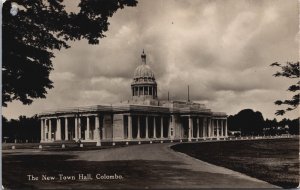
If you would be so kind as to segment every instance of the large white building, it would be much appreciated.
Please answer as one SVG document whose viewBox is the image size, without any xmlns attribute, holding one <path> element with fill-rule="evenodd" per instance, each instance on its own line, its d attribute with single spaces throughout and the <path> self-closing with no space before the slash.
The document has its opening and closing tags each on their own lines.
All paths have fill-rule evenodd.
<svg viewBox="0 0 300 190">
<path fill-rule="evenodd" d="M 103 142 L 132 141 L 153 141 L 158 140 L 162 141 L 173 140 L 187 140 L 189 141 L 214 138 L 218 139 L 227 137 L 227 117 L 226 113 L 218 112 L 213 112 L 203 104 L 196 103 L 189 101 L 159 100 L 157 94 L 157 85 L 154 74 L 150 67 L 146 63 L 146 54 L 143 52 L 141 56 L 142 62 L 135 70 L 131 87 L 132 97 L 127 101 L 112 105 L 97 105 L 89 107 L 81 107 L 45 112 L 38 115 L 41 121 L 41 142 L 47 142 L 76 140 L 80 139 L 83 142 L 94 142 L 99 145 Z"/>
</svg>

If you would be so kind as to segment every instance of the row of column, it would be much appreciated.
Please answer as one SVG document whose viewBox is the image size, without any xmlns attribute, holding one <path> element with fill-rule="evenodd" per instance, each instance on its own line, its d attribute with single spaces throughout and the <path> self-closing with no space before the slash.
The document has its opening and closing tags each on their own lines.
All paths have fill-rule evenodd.
<svg viewBox="0 0 300 190">
<path fill-rule="evenodd" d="M 141 120 L 140 122 L 141 117 L 145 117 L 145 139 L 149 139 L 149 116 L 145 116 L 135 115 L 133 116 L 137 117 L 137 139 L 141 139 Z M 157 134 L 156 130 L 157 128 L 156 124 L 157 124 L 156 120 L 158 119 L 162 120 L 160 122 L 160 138 L 164 138 L 163 135 L 164 125 L 163 127 L 164 117 L 155 116 L 151 116 L 152 119 L 153 117 L 153 123 L 152 121 L 153 127 L 153 137 L 151 138 L 157 138 Z M 132 119 L 133 115 L 128 115 L 128 134 L 127 138 L 130 140 L 131 139 L 133 139 L 132 122 L 133 124 Z M 170 126 L 168 126 L 168 137 L 165 138 L 168 138 L 170 137 Z M 168 122 L 169 124 L 169 121 Z"/>
<path fill-rule="evenodd" d="M 74 128 L 69 129 L 68 117 L 63 117 L 65 118 L 50 118 L 41 119 L 41 141 L 63 140 L 74 140 L 73 139 L 73 131 L 75 136 L 74 139 L 77 140 L 82 138 L 81 133 L 81 118 L 83 117 L 75 117 L 74 120 L 75 123 Z M 100 124 L 99 118 L 98 116 L 94 116 L 95 123 L 95 127 L 94 131 L 90 131 L 90 116 L 86 116 L 86 130 L 84 139 L 89 140 L 94 140 L 98 138 L 100 139 L 100 130 L 99 132 Z M 56 131 L 54 132 L 54 136 L 52 136 L 53 130 L 52 132 L 53 123 L 53 119 L 57 120 L 56 121 Z M 64 119 L 64 133 L 65 131 L 64 139 L 62 139 L 62 120 Z M 102 130 L 102 134 L 103 134 L 102 138 L 105 139 L 105 129 L 103 126 Z M 69 132 L 71 132 L 71 138 L 69 139 Z M 89 133 L 94 132 L 92 135 Z"/>
<path fill-rule="evenodd" d="M 132 88 L 132 92 L 133 96 L 148 95 L 153 95 L 155 98 L 156 94 L 156 88 L 155 88 L 152 86 L 135 86 L 133 87 Z M 142 90 L 139 89 L 142 88 Z M 148 93 L 145 93 L 146 92 Z"/>
<path fill-rule="evenodd" d="M 93 116 L 87 116 L 75 117 L 74 124 L 74 128 L 69 126 L 69 122 L 68 117 L 61 118 L 47 118 L 41 119 L 41 141 L 64 140 L 73 140 L 73 138 L 76 140 L 82 138 L 81 129 L 82 117 L 86 117 L 86 130 L 84 134 L 84 140 L 100 140 L 106 138 L 105 134 L 105 128 L 102 122 L 102 126 L 100 130 L 100 120 L 98 115 Z M 222 118 L 219 119 L 215 118 L 207 118 L 203 117 L 201 121 L 199 117 L 189 116 L 188 125 L 188 139 L 204 137 L 227 137 L 227 118 Z M 141 117 L 145 117 L 145 135 L 145 139 L 149 139 L 149 116 L 132 115 L 128 115 L 127 131 L 127 135 L 123 136 L 129 140 L 133 138 L 133 131 L 132 129 L 133 121 L 132 117 L 135 116 L 137 120 L 137 130 L 135 134 L 137 134 L 136 138 L 141 140 Z M 158 138 L 156 132 L 157 128 L 160 130 L 160 136 L 159 138 L 163 138 L 164 131 L 164 116 L 150 116 L 153 120 L 151 128 L 153 133 L 152 138 Z M 168 122 L 167 135 L 168 136 L 164 138 L 170 138 L 175 135 L 170 132 L 175 130 L 171 124 L 170 117 L 165 117 L 169 119 Z M 52 136 L 53 123 L 52 123 L 54 119 L 56 119 L 56 130 Z M 62 121 L 64 118 L 64 139 L 62 139 Z M 94 130 L 91 130 L 90 123 L 91 125 L 90 119 L 94 119 Z M 160 119 L 160 128 L 157 127 L 157 125 L 156 119 Z M 183 129 L 184 127 L 182 121 L 181 123 L 180 128 Z M 180 138 L 182 138 L 184 134 L 180 133 Z M 196 121 L 196 127 L 194 127 L 194 121 Z M 174 118 L 172 122 L 176 122 Z M 125 130 L 125 126 L 123 126 L 124 132 Z M 71 134 L 69 138 L 69 131 Z M 200 121 L 203 123 L 200 125 Z M 196 130 L 195 134 L 193 130 Z"/>
<path fill-rule="evenodd" d="M 211 136 L 213 137 L 217 137 L 217 138 L 221 136 L 222 137 L 226 136 L 227 138 L 227 120 L 225 119 L 212 119 L 212 132 Z"/>
<path fill-rule="evenodd" d="M 197 133 L 196 131 L 196 136 L 194 136 L 194 117 L 190 116 L 189 118 L 188 135 L 188 139 L 190 142 L 192 138 L 209 137 L 218 137 L 216 138 L 223 137 L 227 137 L 227 121 L 226 117 L 225 119 L 219 118 L 221 119 L 212 118 L 214 119 L 208 118 L 202 118 L 202 125 L 200 128 L 200 119 L 198 116 L 196 119 L 196 127 Z"/>
</svg>

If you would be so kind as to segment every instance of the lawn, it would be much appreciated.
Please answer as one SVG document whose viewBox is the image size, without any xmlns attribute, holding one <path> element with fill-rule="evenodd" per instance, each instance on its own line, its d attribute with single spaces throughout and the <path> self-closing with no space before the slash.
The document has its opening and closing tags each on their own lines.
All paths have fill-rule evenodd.
<svg viewBox="0 0 300 190">
<path fill-rule="evenodd" d="M 242 141 L 232 141 L 196 143 L 187 143 L 174 145 L 171 148 L 175 150 L 189 155 L 196 158 L 216 165 L 225 167 L 248 175 L 268 182 L 272 184 L 286 188 L 294 188 L 298 186 L 299 182 L 299 139 L 294 138 L 292 139 L 277 139 Z"/>
</svg>

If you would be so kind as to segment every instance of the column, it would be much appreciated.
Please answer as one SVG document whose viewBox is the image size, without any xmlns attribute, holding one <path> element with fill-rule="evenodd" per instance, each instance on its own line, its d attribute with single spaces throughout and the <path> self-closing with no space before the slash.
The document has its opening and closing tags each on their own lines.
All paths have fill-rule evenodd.
<svg viewBox="0 0 300 190">
<path fill-rule="evenodd" d="M 104 124 L 102 124 L 103 128 L 102 126 L 102 139 L 106 139 L 106 129 Z M 99 122 L 100 124 L 100 119 Z M 102 121 L 101 120 L 101 122 L 102 122 Z"/>
<path fill-rule="evenodd" d="M 146 134 L 145 138 L 148 139 L 149 138 L 148 131 L 148 117 L 147 115 L 145 119 L 146 125 Z M 148 92 L 149 92 L 149 91 L 148 90 Z"/>
<path fill-rule="evenodd" d="M 153 138 L 157 138 L 156 135 L 156 118 L 157 117 L 153 116 Z"/>
<path fill-rule="evenodd" d="M 150 93 L 149 88 L 151 87 L 147 86 L 148 91 L 147 89 L 147 95 L 151 94 Z"/>
<path fill-rule="evenodd" d="M 203 122 L 202 120 L 202 137 L 207 137 L 208 136 L 207 134 L 208 128 L 207 130 L 208 123 L 208 119 L 206 118 L 202 118 Z"/>
<path fill-rule="evenodd" d="M 191 116 L 189 116 L 189 124 L 188 131 L 189 129 L 188 134 L 188 141 L 191 141 L 192 134 L 192 130 L 191 129 L 193 125 L 193 121 Z"/>
<path fill-rule="evenodd" d="M 212 132 L 210 132 L 211 122 L 210 124 L 211 120 L 209 118 L 203 118 L 203 123 L 204 121 L 204 119 L 207 119 L 207 137 L 210 137 L 210 133 Z"/>
<path fill-rule="evenodd" d="M 154 87 L 152 85 L 152 97 L 154 97 Z"/>
<path fill-rule="evenodd" d="M 208 122 L 209 126 L 208 130 L 209 128 L 209 136 L 212 137 L 214 136 L 214 121 L 211 117 L 209 120 L 209 124 Z"/>
<path fill-rule="evenodd" d="M 51 142 L 52 140 L 52 130 L 51 123 L 51 119 L 49 119 L 49 129 L 48 138 Z"/>
<path fill-rule="evenodd" d="M 65 140 L 69 140 L 68 137 L 68 119 L 66 116 L 65 121 Z"/>
<path fill-rule="evenodd" d="M 174 125 L 175 119 L 174 115 L 173 115 L 169 117 L 169 121 L 168 126 L 169 126 L 168 131 L 168 138 L 172 138 L 173 139 L 175 131 L 175 129 Z M 173 135 L 171 135 L 171 129 L 173 131 Z"/>
<path fill-rule="evenodd" d="M 216 119 L 216 123 L 217 135 L 217 139 L 219 139 L 219 128 L 218 119 Z"/>
<path fill-rule="evenodd" d="M 207 124 L 205 125 L 203 121 L 202 122 L 202 137 L 206 137 L 207 135 L 206 136 L 207 132 L 207 129 L 206 128 Z M 204 120 L 204 118 L 201 119 Z M 206 122 L 207 123 L 207 119 Z"/>
<path fill-rule="evenodd" d="M 90 121 L 88 115 L 87 118 L 87 134 L 85 139 L 88 140 L 90 139 Z"/>
<path fill-rule="evenodd" d="M 57 120 L 56 130 L 56 134 L 55 132 L 56 136 L 56 140 L 61 140 L 61 125 L 60 118 L 57 118 L 56 122 Z"/>
<path fill-rule="evenodd" d="M 39 142 L 43 142 L 44 140 L 44 126 L 43 119 L 41 119 L 41 141 Z"/>
<path fill-rule="evenodd" d="M 179 126 L 179 129 L 180 139 L 184 137 L 184 135 L 183 137 L 184 133 L 183 126 L 182 121 Z M 182 117 L 181 117 L 182 119 L 184 118 Z"/>
<path fill-rule="evenodd" d="M 211 136 L 214 137 L 214 133 L 215 121 L 213 118 L 211 121 Z"/>
<path fill-rule="evenodd" d="M 75 140 L 78 140 L 78 119 L 76 115 L 75 118 Z"/>
<path fill-rule="evenodd" d="M 132 116 L 130 115 L 128 115 L 128 139 L 131 140 L 132 138 Z"/>
<path fill-rule="evenodd" d="M 210 128 L 210 136 L 213 137 L 214 135 L 214 121 L 215 120 L 211 119 L 210 124 L 211 125 Z"/>
<path fill-rule="evenodd" d="M 217 120 L 213 119 L 211 121 L 211 127 L 212 135 L 214 138 L 215 134 L 216 122 L 216 121 Z"/>
<path fill-rule="evenodd" d="M 99 116 L 97 114 L 95 117 L 95 129 L 96 133 L 95 131 L 96 146 L 101 146 L 100 130 L 99 128 L 100 128 L 99 122 L 100 124 L 99 120 Z"/>
<path fill-rule="evenodd" d="M 45 141 L 49 140 L 48 139 L 48 135 L 49 137 L 48 132 L 49 131 L 48 128 L 47 119 L 44 119 L 44 134 L 45 132 L 44 137 Z M 46 134 L 47 132 L 47 136 Z"/>
<path fill-rule="evenodd" d="M 81 135 L 81 119 L 82 118 L 78 117 L 78 138 L 81 139 L 82 138 Z"/>
<path fill-rule="evenodd" d="M 225 136 L 227 137 L 228 136 L 227 127 L 227 119 L 225 119 Z"/>
<path fill-rule="evenodd" d="M 199 117 L 197 117 L 197 138 L 201 137 L 200 136 L 200 125 Z M 201 130 L 202 132 L 203 130 L 204 129 Z"/>
<path fill-rule="evenodd" d="M 194 124 L 192 124 L 191 129 L 191 137 L 193 140 L 194 136 Z M 194 123 L 193 121 L 192 123 Z M 193 120 L 193 119 L 192 118 L 192 120 Z"/>
<path fill-rule="evenodd" d="M 206 126 L 203 126 L 203 131 L 204 129 L 203 133 L 203 137 L 208 137 L 209 135 L 208 134 L 209 130 L 208 132 L 209 121 L 207 117 L 206 122 Z M 204 118 L 203 119 L 204 121 Z M 206 127 L 208 128 L 205 128 Z"/>
<path fill-rule="evenodd" d="M 211 136 L 214 137 L 214 131 L 215 125 L 215 121 L 213 118 L 211 121 Z"/>
<path fill-rule="evenodd" d="M 140 139 L 140 116 L 137 116 L 137 139 Z"/>
<path fill-rule="evenodd" d="M 223 136 L 226 137 L 227 136 L 225 132 L 225 127 L 226 119 L 224 119 L 223 122 L 223 132 L 224 132 Z"/>
<path fill-rule="evenodd" d="M 221 136 L 224 136 L 224 132 L 223 127 L 224 127 L 223 124 L 223 120 L 224 119 L 220 120 L 221 130 Z"/>
<path fill-rule="evenodd" d="M 161 117 L 161 131 L 160 138 L 163 138 L 163 117 Z"/>
<path fill-rule="evenodd" d="M 207 131 L 205 128 L 205 126 L 203 124 L 204 117 L 203 119 L 202 116 L 200 120 L 199 118 L 200 131 L 201 129 L 200 137 L 204 137 L 207 135 L 205 135 Z"/>
</svg>

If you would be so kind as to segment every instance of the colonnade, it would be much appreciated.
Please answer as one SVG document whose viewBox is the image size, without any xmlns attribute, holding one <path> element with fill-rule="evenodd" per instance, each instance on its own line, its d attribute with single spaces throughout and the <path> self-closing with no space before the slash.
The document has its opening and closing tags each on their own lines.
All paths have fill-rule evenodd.
<svg viewBox="0 0 300 190">
<path fill-rule="evenodd" d="M 156 97 L 157 91 L 156 93 L 156 88 L 152 86 L 154 85 L 147 85 L 145 86 L 133 86 L 132 88 L 132 92 L 133 96 L 148 95 L 153 95 L 151 96 Z"/>
<path fill-rule="evenodd" d="M 127 129 L 124 130 L 124 139 L 132 140 L 133 139 L 154 139 L 158 138 L 162 139 L 165 138 L 169 138 L 171 137 L 170 130 L 170 117 L 168 116 L 163 116 L 135 115 L 127 115 L 128 119 L 127 126 L 126 124 Z M 137 129 L 135 131 L 133 130 L 134 126 L 132 125 L 136 124 L 135 128 Z M 167 135 L 164 135 L 164 131 L 167 131 Z M 142 130 L 144 133 L 144 135 L 141 134 Z M 169 123 L 165 126 L 164 123 Z M 144 119 L 144 122 L 142 122 L 142 119 Z M 135 122 L 132 120 L 136 120 Z"/>
<path fill-rule="evenodd" d="M 227 137 L 227 118 L 217 118 L 206 116 L 179 116 L 170 115 L 172 116 L 164 115 L 146 115 L 124 114 L 122 117 L 122 131 L 121 140 L 140 140 L 163 139 L 184 139 L 186 138 L 190 141 L 201 138 L 212 138 Z M 76 140 L 81 139 L 87 141 L 114 140 L 114 129 L 111 129 L 109 138 L 106 131 L 109 127 L 114 128 L 113 122 L 114 124 L 113 115 L 109 122 L 104 123 L 104 115 L 86 115 L 86 116 L 52 117 L 47 117 L 41 118 L 41 141 L 44 142 L 58 140 Z M 185 125 L 182 118 L 189 118 Z M 177 116 L 179 119 L 174 120 Z M 177 126 L 178 130 L 174 130 Z"/>
<path fill-rule="evenodd" d="M 213 130 L 212 131 L 211 130 L 212 134 L 211 136 L 215 137 L 219 138 L 217 137 L 222 137 L 227 136 L 227 119 L 212 119 L 212 126 Z"/>
<path fill-rule="evenodd" d="M 189 141 L 192 141 L 192 139 L 205 138 L 212 138 L 227 137 L 227 118 L 216 118 L 206 117 L 188 116 L 188 132 L 187 137 Z"/>
<path fill-rule="evenodd" d="M 97 134 L 100 134 L 96 132 L 100 130 L 100 120 L 99 116 L 95 115 L 88 115 L 90 116 L 70 117 L 52 117 L 42 118 L 41 121 L 41 140 L 42 142 L 46 141 L 63 140 L 76 140 L 80 139 L 89 140 L 95 140 L 101 137 L 97 137 Z M 85 128 L 84 132 L 82 129 L 83 126 L 82 123 L 83 119 L 87 120 L 86 121 L 84 126 Z M 72 121 L 72 119 L 74 123 L 73 127 L 69 125 L 71 120 Z M 104 128 L 102 128 L 102 129 L 102 134 L 106 133 Z M 92 130 L 91 128 L 91 123 L 95 124 L 94 125 Z M 61 126 L 63 122 L 64 126 Z M 95 121 L 91 122 L 91 120 Z"/>
</svg>

